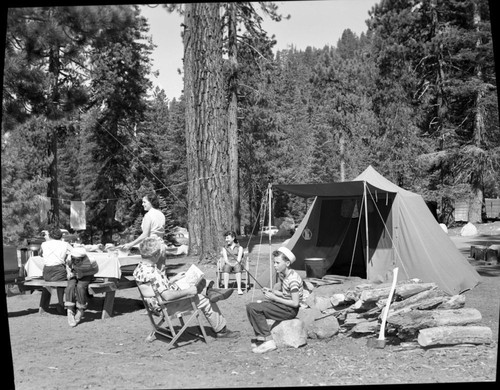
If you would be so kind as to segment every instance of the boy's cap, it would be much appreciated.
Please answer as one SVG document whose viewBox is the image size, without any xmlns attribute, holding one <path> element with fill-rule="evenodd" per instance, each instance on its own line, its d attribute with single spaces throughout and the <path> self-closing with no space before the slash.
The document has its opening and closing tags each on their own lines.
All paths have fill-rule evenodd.
<svg viewBox="0 0 500 390">
<path fill-rule="evenodd" d="M 76 258 L 80 258 L 86 256 L 86 251 L 84 247 L 76 247 L 71 250 L 71 256 Z"/>
<path fill-rule="evenodd" d="M 292 264 L 296 259 L 296 258 L 292 251 L 285 247 L 282 247 L 278 248 L 278 251 L 284 254 L 290 261 Z"/>
</svg>

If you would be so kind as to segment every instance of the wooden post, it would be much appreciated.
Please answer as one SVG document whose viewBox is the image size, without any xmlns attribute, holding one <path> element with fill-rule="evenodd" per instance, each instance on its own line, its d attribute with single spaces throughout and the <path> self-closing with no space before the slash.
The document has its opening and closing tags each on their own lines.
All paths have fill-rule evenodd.
<svg viewBox="0 0 500 390">
<path fill-rule="evenodd" d="M 364 199 L 365 221 L 366 241 L 366 268 L 368 274 L 369 251 L 369 239 L 368 218 L 367 197 L 367 184 L 365 180 L 364 185 L 364 191 L 363 195 Z"/>
<path fill-rule="evenodd" d="M 272 210 L 272 193 L 271 184 L 268 184 L 268 224 L 269 250 L 269 279 L 270 287 L 268 288 L 272 289 L 273 287 L 273 273 L 272 268 L 273 270 L 272 262 L 273 260 L 272 255 L 271 228 L 272 222 L 271 224 Z"/>
</svg>

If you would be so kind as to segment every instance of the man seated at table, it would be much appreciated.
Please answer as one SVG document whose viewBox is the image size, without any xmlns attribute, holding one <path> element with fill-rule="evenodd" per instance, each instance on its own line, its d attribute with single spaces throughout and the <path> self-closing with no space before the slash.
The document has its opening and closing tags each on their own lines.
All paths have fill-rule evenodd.
<svg viewBox="0 0 500 390">
<path fill-rule="evenodd" d="M 215 333 L 217 338 L 235 338 L 239 336 L 239 332 L 227 329 L 226 324 L 226 320 L 217 306 L 216 301 L 228 298 L 231 294 L 233 290 L 212 289 L 213 282 L 207 283 L 205 279 L 196 286 L 192 286 L 186 289 L 179 289 L 174 282 L 182 277 L 185 273 L 180 273 L 169 279 L 164 272 L 160 271 L 156 266 L 161 253 L 161 241 L 154 237 L 148 237 L 140 243 L 141 261 L 135 269 L 133 275 L 138 284 L 150 282 L 153 289 L 158 292 L 165 301 L 169 301 L 189 296 L 193 296 L 197 307 L 202 310 Z M 173 308 L 181 310 L 185 308 L 189 308 L 189 302 L 182 301 L 177 303 L 178 308 Z M 204 290 L 205 294 L 201 294 Z"/>
</svg>

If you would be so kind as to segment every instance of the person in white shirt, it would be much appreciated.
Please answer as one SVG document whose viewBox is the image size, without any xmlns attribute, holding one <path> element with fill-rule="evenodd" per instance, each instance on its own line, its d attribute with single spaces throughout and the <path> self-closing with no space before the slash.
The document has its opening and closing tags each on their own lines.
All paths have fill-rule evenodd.
<svg viewBox="0 0 500 390">
<path fill-rule="evenodd" d="M 151 192 L 143 196 L 142 201 L 142 205 L 146 213 L 143 218 L 141 225 L 142 233 L 134 240 L 122 246 L 122 249 L 126 251 L 131 249 L 132 247 L 137 246 L 147 238 L 150 237 L 159 237 L 162 241 L 165 233 L 165 227 L 166 219 L 163 213 L 159 209 L 159 199 L 155 193 Z M 162 267 L 165 263 L 167 246 L 163 243 L 160 257 L 158 265 Z"/>
<path fill-rule="evenodd" d="M 45 239 L 46 241 L 41 244 L 41 254 L 44 266 L 43 269 L 42 274 L 45 281 L 67 281 L 67 272 L 66 261 L 73 248 L 69 243 L 61 240 L 62 236 L 62 231 L 58 228 L 50 228 L 45 234 Z M 62 314 L 64 314 L 64 287 L 57 288 L 58 302 L 57 311 Z"/>
<path fill-rule="evenodd" d="M 123 245 L 123 249 L 127 250 L 134 246 L 138 245 L 146 238 L 152 236 L 156 236 L 162 239 L 165 233 L 165 224 L 166 220 L 164 214 L 159 209 L 159 200 L 155 193 L 146 194 L 142 199 L 142 205 L 146 213 L 143 218 L 141 226 L 142 232 L 135 240 Z"/>
</svg>

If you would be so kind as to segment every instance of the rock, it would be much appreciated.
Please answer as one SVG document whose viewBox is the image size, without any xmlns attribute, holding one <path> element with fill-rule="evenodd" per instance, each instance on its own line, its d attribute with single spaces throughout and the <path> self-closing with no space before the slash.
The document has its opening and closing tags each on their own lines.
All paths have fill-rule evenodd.
<svg viewBox="0 0 500 390">
<path fill-rule="evenodd" d="M 271 330 L 271 333 L 276 344 L 279 348 L 284 347 L 290 347 L 297 348 L 307 344 L 307 333 L 304 322 L 297 318 L 290 320 L 282 321 L 275 324 Z"/>
<path fill-rule="evenodd" d="M 445 233 L 448 233 L 448 229 L 446 225 L 442 223 L 439 224 L 441 228 L 442 228 Z"/>
<path fill-rule="evenodd" d="M 478 230 L 477 227 L 470 222 L 468 222 L 465 226 L 464 225 L 460 231 L 460 235 L 464 237 L 474 236 L 478 234 Z"/>
<path fill-rule="evenodd" d="M 340 326 L 337 318 L 333 315 L 328 315 L 319 316 L 316 320 L 314 320 L 307 329 L 307 337 L 314 339 L 323 339 L 330 338 L 338 334 L 340 330 Z"/>
<path fill-rule="evenodd" d="M 321 311 L 328 310 L 326 309 L 332 308 L 332 303 L 330 297 L 318 296 L 314 296 L 313 302 L 313 306 L 309 305 L 311 307 L 319 309 Z"/>
<path fill-rule="evenodd" d="M 307 330 L 314 322 L 316 318 L 320 317 L 323 315 L 319 309 L 315 308 L 301 308 L 298 313 L 296 318 L 297 318 L 303 321 Z"/>
</svg>

